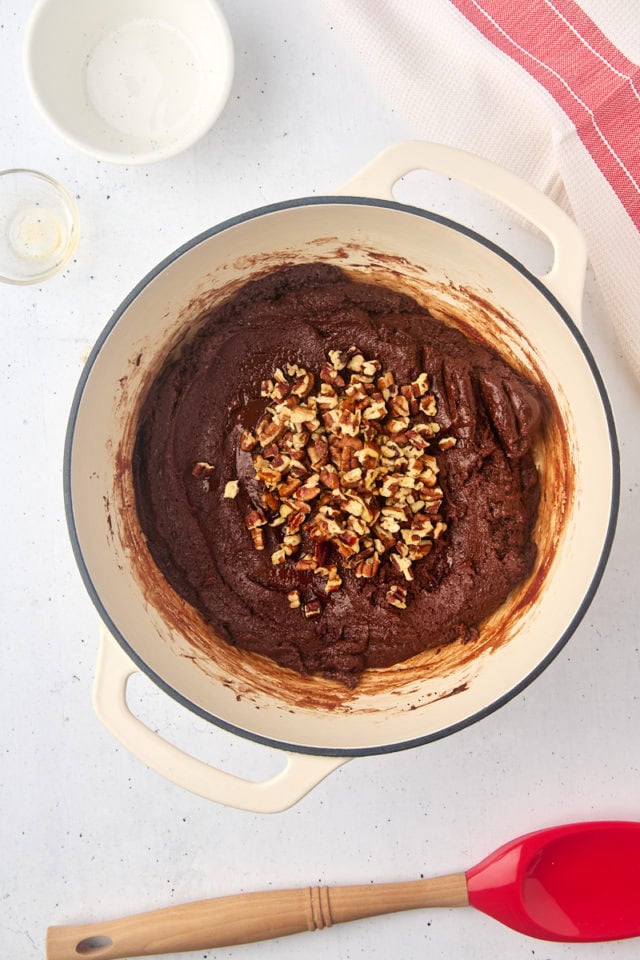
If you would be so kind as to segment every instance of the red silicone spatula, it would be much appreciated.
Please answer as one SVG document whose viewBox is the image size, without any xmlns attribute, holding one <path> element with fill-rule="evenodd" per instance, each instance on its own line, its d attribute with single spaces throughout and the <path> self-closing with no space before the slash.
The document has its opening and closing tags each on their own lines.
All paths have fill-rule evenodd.
<svg viewBox="0 0 640 960">
<path fill-rule="evenodd" d="M 99 960 L 207 949 L 257 941 L 320 928 L 347 921 L 414 908 L 472 906 L 516 930 L 540 939 L 564 941 L 597 941 L 622 939 L 640 935 L 640 822 L 602 821 L 571 824 L 534 832 L 507 843 L 470 870 L 431 879 L 398 883 L 326 888 L 321 887 L 245 894 L 201 901 L 98 924 L 50 927 L 47 934 L 47 960 L 76 960 L 83 956 Z"/>
</svg>

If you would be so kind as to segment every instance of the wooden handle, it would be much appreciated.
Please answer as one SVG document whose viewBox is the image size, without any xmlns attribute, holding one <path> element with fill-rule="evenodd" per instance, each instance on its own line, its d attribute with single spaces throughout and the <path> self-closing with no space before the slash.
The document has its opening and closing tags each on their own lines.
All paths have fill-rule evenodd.
<svg viewBox="0 0 640 960">
<path fill-rule="evenodd" d="M 338 887 L 319 887 L 243 894 L 193 902 L 103 923 L 94 923 L 77 926 L 55 926 L 47 929 L 46 960 L 114 960 L 125 957 L 147 956 L 228 946 L 280 937 L 308 930 L 314 930 L 357 919 L 415 908 L 465 906 L 469 904 L 465 874 L 461 873 L 437 878 L 400 883 Z"/>
</svg>

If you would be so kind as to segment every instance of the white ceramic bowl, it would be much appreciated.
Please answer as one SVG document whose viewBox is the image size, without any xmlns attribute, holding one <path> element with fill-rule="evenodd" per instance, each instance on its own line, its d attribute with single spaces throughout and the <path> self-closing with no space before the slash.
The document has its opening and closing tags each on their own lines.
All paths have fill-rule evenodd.
<svg viewBox="0 0 640 960">
<path fill-rule="evenodd" d="M 120 306 L 97 343 L 80 382 L 70 419 L 65 460 L 65 480 L 69 528 L 83 578 L 111 635 L 103 644 L 94 694 L 98 714 L 117 738 L 150 766 L 205 797 L 254 810 L 282 810 L 347 758 L 413 747 L 449 735 L 500 707 L 541 673 L 569 638 L 594 595 L 609 551 L 618 503 L 618 456 L 611 411 L 597 369 L 577 326 L 586 261 L 585 245 L 575 225 L 550 200 L 513 175 L 482 160 L 441 145 L 401 144 L 381 155 L 337 195 L 296 200 L 245 213 L 194 238 L 150 273 Z M 215 639 L 197 612 L 171 589 L 151 558 L 135 510 L 130 466 L 141 401 L 169 352 L 200 320 L 204 309 L 220 303 L 257 272 L 288 262 L 335 261 L 356 278 L 393 284 L 453 323 L 460 323 L 508 355 L 513 363 L 544 384 L 555 401 L 537 456 L 543 491 L 535 538 L 539 549 L 535 571 L 483 626 L 477 641 L 429 651 L 389 668 L 367 671 L 354 692 L 317 677 L 302 677 Z M 145 727 L 128 710 L 124 694 L 130 673 L 141 668 L 163 689 L 201 717 L 244 736 L 281 748 L 289 755 L 286 772 L 266 783 L 246 782 L 189 757 Z M 534 223 L 550 238 L 556 255 L 552 272 L 539 279 L 492 242 L 445 218 L 386 199 L 394 180 L 416 168 L 434 169 L 485 190 Z M 204 630 L 216 654 L 199 652 L 198 641 Z"/>
<path fill-rule="evenodd" d="M 225 18 L 213 0 L 81 0 L 39 0 L 31 15 L 26 34 L 24 56 L 27 81 L 34 100 L 53 128 L 74 147 L 99 159 L 126 164 L 141 164 L 166 159 L 188 148 L 210 129 L 225 105 L 232 84 L 234 59 L 231 36 Z"/>
</svg>

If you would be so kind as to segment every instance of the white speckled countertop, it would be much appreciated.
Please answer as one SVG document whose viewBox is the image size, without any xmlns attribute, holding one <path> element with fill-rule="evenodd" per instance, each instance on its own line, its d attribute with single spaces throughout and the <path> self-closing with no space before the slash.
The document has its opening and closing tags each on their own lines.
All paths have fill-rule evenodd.
<svg viewBox="0 0 640 960">
<path fill-rule="evenodd" d="M 386 145 L 416 134 L 375 95 L 323 15 L 322 6 L 285 1 L 223 0 L 238 56 L 229 105 L 215 128 L 189 152 L 156 166 L 124 168 L 97 162 L 70 149 L 43 124 L 28 97 L 21 69 L 21 40 L 30 3 L 0 0 L 0 109 L 3 134 L 0 167 L 30 166 L 58 178 L 77 197 L 82 233 L 77 255 L 66 271 L 39 287 L 2 287 L 0 410 L 3 423 L 0 528 L 4 548 L 2 613 L 0 955 L 24 960 L 43 957 L 46 925 L 102 919 L 203 897 L 277 887 L 408 879 L 466 869 L 505 840 L 538 827 L 575 819 L 640 818 L 640 761 L 635 742 L 640 723 L 640 593 L 638 581 L 640 434 L 637 428 L 640 396 L 606 324 L 592 280 L 587 281 L 585 332 L 610 391 L 622 452 L 622 494 L 618 532 L 600 590 L 581 625 L 555 661 L 523 694 L 481 722 L 451 737 L 418 749 L 351 762 L 337 771 L 288 812 L 268 816 L 243 813 L 206 802 L 159 778 L 117 745 L 92 713 L 91 688 L 99 635 L 98 618 L 81 582 L 68 541 L 62 498 L 62 455 L 67 416 L 84 357 L 116 306 L 145 273 L 179 244 L 223 219 L 262 204 L 304 195 L 332 192 Z M 542 943 L 522 937 L 473 911 L 436 910 L 384 917 L 274 942 L 208 952 L 211 958 L 315 958 L 473 958 L 477 960 L 637 957 L 637 943 L 574 946 Z M 264 775 L 281 764 L 276 753 L 228 735 L 179 707 L 144 677 L 135 677 L 129 692 L 133 709 L 164 736 L 236 773 Z M 539 242 L 449 182 L 418 175 L 400 187 L 399 195 L 470 223 L 533 266 L 545 262 Z"/>
</svg>

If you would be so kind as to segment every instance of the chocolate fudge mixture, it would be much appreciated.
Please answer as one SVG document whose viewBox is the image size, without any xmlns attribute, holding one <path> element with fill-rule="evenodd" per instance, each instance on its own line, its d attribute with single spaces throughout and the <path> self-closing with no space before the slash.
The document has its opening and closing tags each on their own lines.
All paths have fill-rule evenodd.
<svg viewBox="0 0 640 960">
<path fill-rule="evenodd" d="M 542 405 L 538 390 L 493 351 L 434 318 L 414 300 L 387 287 L 352 281 L 340 269 L 322 263 L 283 268 L 245 285 L 235 297 L 205 318 L 196 336 L 171 358 L 153 385 L 142 410 L 133 463 L 137 511 L 153 557 L 169 583 L 198 610 L 223 639 L 304 674 L 319 674 L 353 687 L 364 669 L 393 665 L 431 647 L 475 636 L 477 627 L 531 571 L 537 550 L 531 538 L 539 501 L 539 483 L 530 448 L 540 426 Z"/>
</svg>

